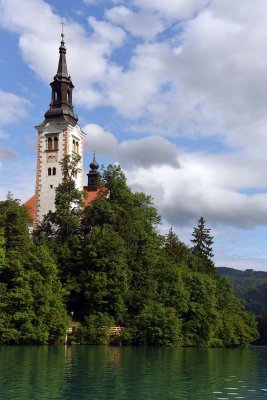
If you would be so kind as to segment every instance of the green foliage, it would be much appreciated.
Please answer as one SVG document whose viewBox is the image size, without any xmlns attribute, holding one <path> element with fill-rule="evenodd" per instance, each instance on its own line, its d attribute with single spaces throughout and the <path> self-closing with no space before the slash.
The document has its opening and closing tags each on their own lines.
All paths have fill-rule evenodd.
<svg viewBox="0 0 267 400">
<path fill-rule="evenodd" d="M 266 314 L 262 316 L 257 316 L 257 320 L 259 333 L 260 337 L 258 339 L 255 344 L 263 346 L 266 346 L 267 344 L 267 316 Z"/>
<path fill-rule="evenodd" d="M 5 264 L 5 245 L 4 230 L 2 229 L 0 229 L 0 271 L 1 271 Z"/>
<path fill-rule="evenodd" d="M 267 295 L 267 272 L 261 271 L 256 271 L 252 269 L 248 269 L 243 271 L 230 268 L 221 267 L 217 269 L 220 274 L 228 278 L 233 285 L 235 294 L 244 301 L 246 309 L 250 311 L 259 316 L 267 315 L 267 305 L 266 301 Z"/>
<path fill-rule="evenodd" d="M 106 313 L 114 317 L 117 322 L 121 321 L 126 311 L 126 302 L 128 294 L 128 287 L 129 273 L 126 258 L 126 254 L 123 239 L 107 224 L 102 227 L 97 226 L 92 229 L 90 235 L 86 236 L 83 242 L 83 247 L 81 251 L 81 263 L 80 276 L 78 277 L 79 287 L 79 301 L 75 300 L 79 308 L 75 310 L 83 319 L 92 310 L 97 313 Z"/>
<path fill-rule="evenodd" d="M 161 249 L 160 249 L 162 241 L 156 230 L 156 228 L 160 220 L 156 210 L 153 206 L 151 198 L 141 193 L 132 193 L 126 183 L 126 179 L 119 166 L 109 166 L 103 172 L 103 182 L 108 192 L 107 198 L 98 199 L 85 209 L 84 217 L 82 221 L 82 231 L 85 236 L 84 241 L 89 242 L 95 227 L 110 226 L 123 241 L 125 263 L 127 263 L 128 277 L 128 284 L 131 288 L 125 299 L 128 309 L 128 313 L 135 313 L 142 309 L 145 302 L 156 297 L 156 282 L 153 277 Z"/>
<path fill-rule="evenodd" d="M 185 277 L 185 284 L 190 294 L 188 305 L 188 309 L 184 315 L 183 322 L 184 320 L 183 329 L 184 345 L 189 346 L 205 347 L 210 345 L 212 338 L 217 315 L 216 304 L 216 282 L 208 275 L 195 272 L 190 272 Z"/>
<path fill-rule="evenodd" d="M 106 314 L 91 314 L 85 321 L 84 325 L 80 326 L 72 337 L 71 340 L 72 343 L 89 344 L 97 344 L 102 345 L 109 344 L 112 334 L 111 327 L 114 326 L 114 322 L 113 318 Z"/>
<path fill-rule="evenodd" d="M 157 232 L 161 220 L 150 197 L 142 193 L 132 193 L 119 166 L 109 166 L 103 170 L 102 182 L 104 187 L 101 195 L 87 207 L 82 207 L 82 195 L 75 187 L 72 177 L 77 171 L 79 160 L 65 158 L 62 163 L 63 181 L 56 190 L 55 211 L 46 216 L 38 233 L 36 243 L 32 242 L 27 230 L 27 214 L 23 207 L 10 197 L 0 205 L 0 343 L 48 343 L 57 341 L 64 336 L 66 323 L 66 311 L 73 312 L 78 328 L 70 337 L 72 343 L 95 344 L 136 344 L 178 346 L 230 346 L 247 345 L 258 337 L 255 318 L 245 310 L 243 305 L 234 295 L 230 283 L 216 273 L 212 259 L 212 238 L 202 217 L 193 233 L 194 248 L 190 250 L 171 229 L 164 238 Z M 118 333 L 114 327 L 118 325 L 124 328 Z"/>
<path fill-rule="evenodd" d="M 185 244 L 179 240 L 178 236 L 174 233 L 172 228 L 171 227 L 168 233 L 165 237 L 165 242 L 164 246 L 167 259 L 179 265 L 179 266 L 186 267 L 191 264 L 190 263 L 190 257 L 189 250 Z"/>
<path fill-rule="evenodd" d="M 1 215 L 0 226 L 1 232 L 4 232 L 4 242 L 2 239 L 2 248 L 5 254 L 0 271 L 0 343 L 44 343 L 53 342 L 59 339 L 64 335 L 66 318 L 66 314 L 63 302 L 61 285 L 57 277 L 57 268 L 47 250 L 42 246 L 38 247 L 32 243 L 28 231 L 27 222 L 27 215 L 24 208 L 19 205 L 18 201 L 9 198 L 5 201 L 0 203 Z"/>
<path fill-rule="evenodd" d="M 177 316 L 175 308 L 165 307 L 158 303 L 149 302 L 140 312 L 135 318 L 134 323 L 136 331 L 135 331 L 133 339 L 135 343 L 139 344 L 173 346 L 177 346 L 181 344 L 181 322 Z"/>
<path fill-rule="evenodd" d="M 81 160 L 81 156 L 75 153 L 71 155 L 65 155 L 63 158 L 60 162 L 63 178 L 63 180 L 71 180 L 77 173 L 81 171 L 81 169 L 79 166 Z"/>
<path fill-rule="evenodd" d="M 183 315 L 188 309 L 189 296 L 190 294 L 188 290 L 187 286 L 184 281 L 184 277 L 179 264 L 174 264 L 168 260 L 163 257 L 159 262 L 156 274 L 157 289 L 158 299 L 165 307 L 170 307 L 174 308 L 179 316 Z M 189 272 L 186 270 L 186 274 Z"/>
<path fill-rule="evenodd" d="M 7 251 L 11 250 L 22 251 L 28 247 L 30 242 L 29 240 L 28 221 L 28 217 L 26 209 L 24 207 L 20 207 L 18 200 L 13 199 L 12 195 L 9 194 L 5 201 L 0 202 L 0 226 L 3 239 L 1 239 L 5 241 L 5 247 Z"/>
<path fill-rule="evenodd" d="M 198 260 L 198 265 L 197 269 L 200 271 L 211 272 L 214 270 L 214 264 L 212 260 L 213 255 L 212 250 L 213 238 L 210 234 L 210 229 L 205 227 L 205 221 L 203 217 L 201 217 L 198 222 L 198 226 L 193 229 L 192 237 L 191 241 L 193 244 L 192 250 L 192 254 L 196 256 Z"/>
</svg>

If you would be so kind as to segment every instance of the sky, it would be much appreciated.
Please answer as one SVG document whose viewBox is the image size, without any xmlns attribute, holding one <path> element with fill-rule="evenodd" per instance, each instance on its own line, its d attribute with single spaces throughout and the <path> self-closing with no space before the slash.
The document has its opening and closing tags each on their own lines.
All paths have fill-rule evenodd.
<svg viewBox="0 0 267 400">
<path fill-rule="evenodd" d="M 94 149 L 99 164 L 119 163 L 124 171 L 132 189 L 151 195 L 162 219 L 161 232 L 165 234 L 172 227 L 180 239 L 189 245 L 192 231 L 202 215 L 214 238 L 215 265 L 244 269 L 267 270 L 267 23 L 267 2 L 263 0 L 22 0 L 0 0 L 0 200 L 4 200 L 9 190 L 24 203 L 34 192 L 36 163 L 36 125 L 42 123 L 50 101 L 50 84 L 57 69 L 61 27 L 60 22 L 63 18 L 68 68 L 74 84 L 73 100 L 81 128 L 86 132 L 84 169 L 87 173 Z"/>
</svg>

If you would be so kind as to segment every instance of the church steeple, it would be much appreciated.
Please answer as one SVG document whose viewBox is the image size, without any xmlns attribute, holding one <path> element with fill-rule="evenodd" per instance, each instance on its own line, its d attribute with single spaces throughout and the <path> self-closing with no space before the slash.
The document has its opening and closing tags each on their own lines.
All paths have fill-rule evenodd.
<svg viewBox="0 0 267 400">
<path fill-rule="evenodd" d="M 73 111 L 72 98 L 72 91 L 74 87 L 70 76 L 68 73 L 66 58 L 66 51 L 64 39 L 64 34 L 62 31 L 61 38 L 61 44 L 59 48 L 59 59 L 57 73 L 54 77 L 54 81 L 50 83 L 52 90 L 51 101 L 49 110 L 45 114 L 45 120 L 58 120 L 60 119 L 74 126 L 77 124 L 78 118 Z"/>
<path fill-rule="evenodd" d="M 92 162 L 90 164 L 90 170 L 88 174 L 87 173 L 88 179 L 88 184 L 87 189 L 89 192 L 93 192 L 97 191 L 99 185 L 99 181 L 100 175 L 98 171 L 99 165 L 96 160 L 95 157 L 95 150 Z"/>
<path fill-rule="evenodd" d="M 75 182 L 75 187 L 79 190 L 83 190 L 83 143 L 85 134 L 81 129 L 77 122 L 79 118 L 73 113 L 72 96 L 72 91 L 74 86 L 68 73 L 66 58 L 66 51 L 63 32 L 62 30 L 57 72 L 51 84 L 52 93 L 50 106 L 49 110 L 45 113 L 45 120 L 40 124 L 36 126 L 38 134 L 36 179 L 35 202 L 33 229 L 37 228 L 49 211 L 55 212 L 55 190 L 62 182 L 64 178 L 62 173 L 61 162 L 64 157 L 69 156 L 71 160 L 74 155 L 80 156 L 80 160 L 78 164 L 78 169 L 73 178 Z M 62 26 L 64 25 L 62 20 Z"/>
<path fill-rule="evenodd" d="M 61 36 L 62 37 L 61 44 L 59 48 L 59 52 L 60 54 L 58 66 L 57 75 L 59 77 L 63 77 L 67 78 L 69 77 L 67 68 L 66 55 L 66 51 L 64 39 L 64 33 L 62 33 Z"/>
</svg>

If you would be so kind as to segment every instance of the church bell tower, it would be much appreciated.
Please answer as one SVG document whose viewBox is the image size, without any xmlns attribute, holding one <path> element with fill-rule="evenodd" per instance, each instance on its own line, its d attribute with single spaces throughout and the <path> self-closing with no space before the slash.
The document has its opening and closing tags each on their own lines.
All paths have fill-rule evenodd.
<svg viewBox="0 0 267 400">
<path fill-rule="evenodd" d="M 37 168 L 35 198 L 35 214 L 33 224 L 33 229 L 36 229 L 38 225 L 49 211 L 54 211 L 55 207 L 54 203 L 55 199 L 55 189 L 62 181 L 63 177 L 60 162 L 64 156 L 78 154 L 81 158 L 79 167 L 79 171 L 74 178 L 77 189 L 83 190 L 83 140 L 85 135 L 82 131 L 78 124 L 78 118 L 73 110 L 72 99 L 72 93 L 74 86 L 67 69 L 66 55 L 66 51 L 64 39 L 64 33 L 61 34 L 62 39 L 59 49 L 59 59 L 57 72 L 53 80 L 50 85 L 52 90 L 51 97 L 51 102 L 48 110 L 45 114 L 43 123 L 35 127 L 38 133 L 37 152 Z"/>
</svg>

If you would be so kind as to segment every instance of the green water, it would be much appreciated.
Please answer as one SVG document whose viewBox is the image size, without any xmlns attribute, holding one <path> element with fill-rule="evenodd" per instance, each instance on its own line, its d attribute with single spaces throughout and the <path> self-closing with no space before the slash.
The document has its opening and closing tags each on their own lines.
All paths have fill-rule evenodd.
<svg viewBox="0 0 267 400">
<path fill-rule="evenodd" d="M 0 350 L 0 400 L 64 400 L 135 400 L 234 399 L 267 399 L 267 348 L 237 349 L 181 349 L 159 348 L 128 348 L 97 346 L 43 346 L 39 347 L 25 346 L 6 347 L 2 346 Z"/>
</svg>

